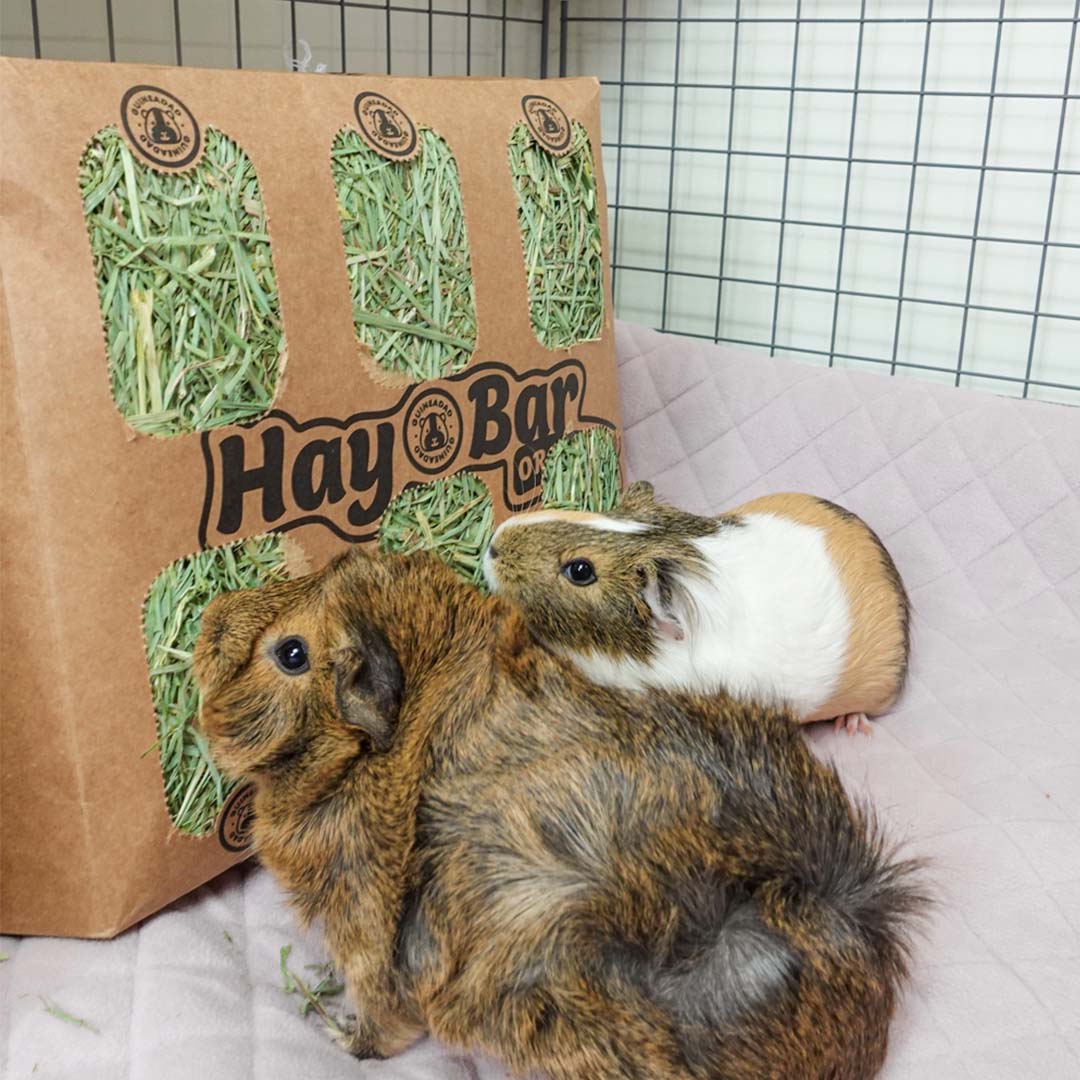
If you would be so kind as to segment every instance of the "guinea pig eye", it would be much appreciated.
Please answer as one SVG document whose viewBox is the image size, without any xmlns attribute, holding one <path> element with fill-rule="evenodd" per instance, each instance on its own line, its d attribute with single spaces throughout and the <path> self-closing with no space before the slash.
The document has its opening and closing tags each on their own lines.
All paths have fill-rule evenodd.
<svg viewBox="0 0 1080 1080">
<path fill-rule="evenodd" d="M 588 559 L 574 559 L 563 566 L 562 572 L 571 583 L 578 586 L 586 586 L 593 583 L 597 580 L 593 565 Z"/>
<path fill-rule="evenodd" d="M 273 656 L 278 667 L 285 673 L 289 675 L 297 675 L 307 671 L 309 667 L 309 662 L 306 644 L 300 637 L 290 637 L 281 642 L 273 651 Z"/>
</svg>

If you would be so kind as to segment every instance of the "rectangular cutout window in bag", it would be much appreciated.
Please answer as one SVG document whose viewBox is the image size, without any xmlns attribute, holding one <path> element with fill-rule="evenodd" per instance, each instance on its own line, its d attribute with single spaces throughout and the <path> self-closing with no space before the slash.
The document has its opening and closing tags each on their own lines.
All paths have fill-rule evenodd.
<svg viewBox="0 0 1080 1080">
<path fill-rule="evenodd" d="M 341 221 L 356 337 L 369 351 L 378 367 L 416 381 L 441 378 L 467 366 L 475 347 L 477 333 L 476 304 L 457 165 L 447 143 L 431 129 L 419 128 L 414 156 L 407 160 L 389 160 L 370 146 L 354 128 L 340 130 L 331 149 L 331 167 Z"/>
<path fill-rule="evenodd" d="M 514 125 L 509 142 L 510 169 L 517 196 L 519 225 L 523 244 L 532 328 L 540 343 L 549 349 L 565 348 L 600 337 L 604 312 L 602 243 L 593 156 L 588 136 L 583 125 L 571 120 L 568 149 L 559 155 L 542 145 L 524 121 Z"/>
<path fill-rule="evenodd" d="M 116 406 L 129 425 L 145 435 L 168 436 L 248 421 L 266 411 L 273 400 L 285 345 L 271 248 L 258 179 L 250 160 L 238 145 L 216 129 L 206 128 L 203 157 L 184 171 L 161 171 L 138 159 L 116 127 L 105 127 L 90 141 L 80 161 L 79 180 L 105 332 L 111 388 Z"/>
<path fill-rule="evenodd" d="M 285 552 L 280 538 L 270 534 L 203 551 L 174 561 L 157 576 L 147 593 L 143 611 L 143 625 L 150 684 L 157 718 L 159 751 L 168 813 L 180 831 L 198 836 L 210 830 L 235 782 L 221 774 L 212 762 L 204 739 L 193 727 L 199 711 L 199 695 L 191 670 L 192 655 L 199 632 L 203 609 L 219 594 L 287 579 Z"/>
</svg>

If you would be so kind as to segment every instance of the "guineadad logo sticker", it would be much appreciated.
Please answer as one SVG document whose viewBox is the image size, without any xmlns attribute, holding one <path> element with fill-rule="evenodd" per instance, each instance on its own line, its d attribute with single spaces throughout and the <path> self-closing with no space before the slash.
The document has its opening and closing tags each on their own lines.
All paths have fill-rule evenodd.
<svg viewBox="0 0 1080 1080">
<path fill-rule="evenodd" d="M 414 156 L 418 148 L 417 132 L 414 124 L 404 111 L 383 95 L 372 92 L 364 92 L 357 96 L 354 103 L 354 109 L 362 137 L 371 147 L 384 156 L 397 160 L 405 160 Z"/>
<path fill-rule="evenodd" d="M 557 155 L 569 149 L 571 138 L 571 127 L 565 112 L 553 101 L 546 97 L 535 95 L 528 95 L 522 98 L 522 107 L 526 121 L 534 137 L 544 148 Z"/>
<path fill-rule="evenodd" d="M 423 473 L 432 474 L 443 471 L 452 464 L 460 448 L 463 423 L 461 410 L 456 401 L 444 391 L 436 389 L 415 398 L 405 414 L 404 431 L 404 445 L 409 458 L 415 467 Z"/>
<path fill-rule="evenodd" d="M 255 786 L 250 783 L 236 789 L 226 801 L 219 818 L 217 833 L 220 844 L 227 852 L 243 852 L 251 846 L 253 839 L 254 805 Z"/>
<path fill-rule="evenodd" d="M 157 168 L 180 169 L 192 163 L 199 154 L 201 147 L 201 133 L 193 114 L 177 97 L 158 87 L 138 84 L 127 91 L 121 100 L 121 120 L 130 145 L 143 157 Z"/>
</svg>

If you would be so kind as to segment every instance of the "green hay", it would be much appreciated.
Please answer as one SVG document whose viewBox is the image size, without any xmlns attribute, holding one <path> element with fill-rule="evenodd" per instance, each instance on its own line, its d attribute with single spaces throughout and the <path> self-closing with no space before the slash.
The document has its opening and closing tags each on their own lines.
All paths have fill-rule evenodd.
<svg viewBox="0 0 1080 1080">
<path fill-rule="evenodd" d="M 446 142 L 427 128 L 419 132 L 420 150 L 409 162 L 389 162 L 371 149 L 354 129 L 342 129 L 335 138 L 331 153 L 331 167 L 342 227 L 356 334 L 379 366 L 419 381 L 441 377 L 463 369 L 473 353 L 477 334 L 475 297 L 457 166 Z"/>
<path fill-rule="evenodd" d="M 315 972 L 321 979 L 313 986 L 309 986 L 305 980 L 288 968 L 288 960 L 292 949 L 292 945 L 283 945 L 279 951 L 279 965 L 282 978 L 282 991 L 286 994 L 299 993 L 303 999 L 299 1007 L 300 1015 L 306 1017 L 312 1010 L 319 1016 L 329 1034 L 336 1039 L 344 1038 L 346 1033 L 342 1018 L 329 1009 L 323 999 L 340 995 L 345 991 L 345 985 L 335 974 L 331 964 L 305 965 L 306 969 Z"/>
<path fill-rule="evenodd" d="M 163 174 L 138 162 L 113 126 L 96 133 L 80 162 L 79 178 L 104 324 L 113 397 L 120 412 L 137 431 L 161 437 L 232 424 L 264 413 L 273 399 L 284 343 L 278 296 L 259 185 L 251 162 L 233 141 L 212 128 L 207 129 L 204 158 L 184 173 Z"/>
<path fill-rule="evenodd" d="M 61 1021 L 70 1025 L 86 1029 L 97 1035 L 101 1034 L 100 1028 L 86 1019 L 75 1016 L 64 1009 L 52 1000 L 40 994 L 39 998 L 48 1014 Z"/>
<path fill-rule="evenodd" d="M 422 550 L 433 550 L 467 581 L 479 585 L 483 582 L 482 558 L 493 531 L 493 507 L 489 493 L 481 481 L 472 473 L 462 472 L 428 483 L 407 487 L 389 506 L 380 524 L 379 547 L 381 551 L 408 554 Z"/>
<path fill-rule="evenodd" d="M 159 749 L 168 811 L 176 827 L 182 832 L 199 835 L 210 829 L 235 782 L 221 775 L 211 760 L 205 738 L 192 727 L 199 711 L 199 696 L 191 671 L 192 654 L 199 631 L 202 612 L 208 603 L 220 593 L 257 586 L 287 578 L 280 538 L 264 536 L 201 552 L 174 562 L 161 572 L 150 587 L 144 606 L 144 632 L 152 695 L 160 734 L 154 746 Z"/>
<path fill-rule="evenodd" d="M 518 198 L 518 214 L 527 273 L 531 321 L 538 340 L 549 350 L 599 338 L 603 319 L 603 261 L 594 164 L 588 136 L 580 123 L 572 122 L 571 150 L 559 158 L 538 146 L 524 122 L 514 125 L 509 144 L 510 168 Z"/>
<path fill-rule="evenodd" d="M 546 456 L 543 471 L 542 499 L 544 506 L 556 509 L 569 509 L 605 513 L 616 507 L 620 497 L 621 485 L 619 457 L 614 438 L 608 428 L 596 427 L 566 436 L 556 444 Z"/>
</svg>

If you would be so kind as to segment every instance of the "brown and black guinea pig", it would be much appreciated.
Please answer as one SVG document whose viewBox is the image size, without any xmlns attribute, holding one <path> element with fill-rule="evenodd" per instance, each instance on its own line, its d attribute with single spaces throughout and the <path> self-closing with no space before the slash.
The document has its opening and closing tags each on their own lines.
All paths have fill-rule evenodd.
<svg viewBox="0 0 1080 1080">
<path fill-rule="evenodd" d="M 207 608 L 194 666 L 203 696 L 202 727 L 219 767 L 255 784 L 254 835 L 257 851 L 288 893 L 303 922 L 318 921 L 357 1015 L 344 1043 L 357 1056 L 391 1056 L 428 1031 L 449 1045 L 488 1052 L 519 1074 L 538 1069 L 556 1080 L 871 1076 L 884 1061 L 889 1024 L 906 973 L 911 922 L 924 905 L 919 865 L 897 857 L 866 810 L 850 801 L 832 767 L 813 757 L 787 714 L 768 707 L 656 690 L 634 693 L 599 686 L 533 639 L 515 607 L 463 584 L 435 557 L 369 556 L 355 550 L 308 577 L 220 597 Z"/>
<path fill-rule="evenodd" d="M 866 717 L 885 711 L 900 695 L 906 676 L 910 646 L 908 599 L 898 571 L 878 537 L 857 516 L 826 500 L 795 492 L 763 496 L 716 518 L 696 516 L 658 502 L 649 483 L 631 484 L 617 510 L 606 515 L 544 509 L 511 517 L 497 529 L 484 560 L 489 586 L 516 604 L 540 640 L 574 661 L 595 682 L 628 688 L 651 686 L 708 693 L 718 691 L 791 708 L 800 721 L 834 719 L 851 733 L 870 730 Z"/>
</svg>

